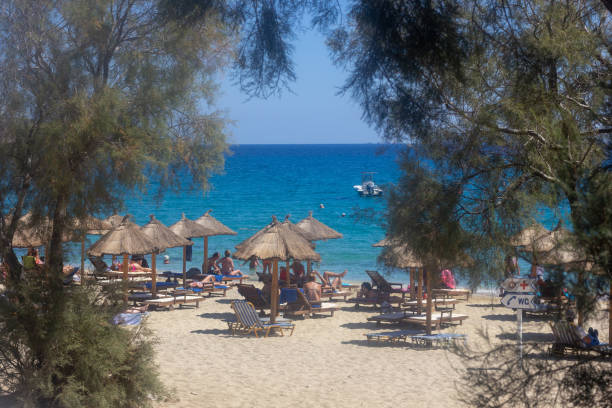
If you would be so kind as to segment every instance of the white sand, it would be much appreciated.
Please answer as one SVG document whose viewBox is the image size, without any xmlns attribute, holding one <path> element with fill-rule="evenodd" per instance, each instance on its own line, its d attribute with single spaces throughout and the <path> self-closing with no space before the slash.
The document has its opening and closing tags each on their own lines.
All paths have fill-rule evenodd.
<svg viewBox="0 0 612 408">
<path fill-rule="evenodd" d="M 420 349 L 411 345 L 389 346 L 368 345 L 364 333 L 398 330 L 397 326 L 387 324 L 379 327 L 365 319 L 378 312 L 366 306 L 356 310 L 352 304 L 337 301 L 340 309 L 335 315 L 308 319 L 295 318 L 296 328 L 292 337 L 256 338 L 252 336 L 231 336 L 223 319 L 231 317 L 230 299 L 241 297 L 233 288 L 225 298 L 215 297 L 206 300 L 196 309 L 192 305 L 179 310 L 152 312 L 147 324 L 158 335 L 157 357 L 162 379 L 167 386 L 174 390 L 174 400 L 160 403 L 159 407 L 318 407 L 460 407 L 455 383 L 462 375 L 461 362 L 458 357 L 443 349 Z M 515 341 L 512 336 L 516 329 L 516 313 L 499 305 L 499 298 L 478 296 L 457 305 L 457 312 L 471 316 L 463 325 L 444 329 L 443 332 L 466 333 L 470 347 L 483 347 L 484 343 L 477 333 L 481 329 L 487 329 L 494 342 Z M 545 321 L 532 319 L 524 322 L 525 341 L 553 341 L 548 325 Z M 601 340 L 607 341 L 607 323 L 598 322 Z M 415 332 L 423 331 L 416 326 Z"/>
</svg>

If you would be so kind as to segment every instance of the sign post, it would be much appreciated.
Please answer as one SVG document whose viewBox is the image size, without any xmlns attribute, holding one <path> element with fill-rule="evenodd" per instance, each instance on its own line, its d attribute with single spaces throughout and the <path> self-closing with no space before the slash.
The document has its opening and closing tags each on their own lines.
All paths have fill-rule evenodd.
<svg viewBox="0 0 612 408">
<path fill-rule="evenodd" d="M 505 291 L 501 301 L 504 306 L 510 308 L 515 309 L 517 314 L 517 333 L 518 341 L 519 361 L 522 363 L 523 348 L 522 335 L 523 330 L 522 325 L 523 310 L 532 310 L 536 308 L 535 301 L 536 297 L 535 292 L 537 291 L 536 280 L 531 278 L 508 278 L 503 282 L 501 286 Z"/>
</svg>

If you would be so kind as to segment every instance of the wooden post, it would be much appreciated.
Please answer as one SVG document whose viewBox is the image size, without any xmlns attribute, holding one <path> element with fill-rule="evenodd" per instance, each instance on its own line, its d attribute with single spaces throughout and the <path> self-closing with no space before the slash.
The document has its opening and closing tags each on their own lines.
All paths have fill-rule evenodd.
<svg viewBox="0 0 612 408">
<path fill-rule="evenodd" d="M 151 264 L 152 270 L 152 290 L 151 290 L 153 299 L 154 298 L 156 298 L 156 274 L 157 276 L 156 269 L 156 253 L 152 253 L 152 260 Z"/>
<path fill-rule="evenodd" d="M 609 303 L 609 331 L 608 344 L 612 343 L 612 279 L 610 279 L 610 284 Z"/>
<path fill-rule="evenodd" d="M 128 300 L 128 266 L 129 268 L 128 261 L 128 254 L 124 254 L 123 257 L 123 281 L 124 299 L 124 303 L 127 304 Z"/>
<path fill-rule="evenodd" d="M 287 279 L 286 284 L 285 282 L 286 287 L 289 287 L 291 283 L 290 280 L 290 263 L 289 259 L 287 259 L 286 264 L 286 269 L 287 275 L 286 273 Z"/>
<path fill-rule="evenodd" d="M 419 268 L 417 274 L 418 272 L 418 282 L 417 303 L 417 315 L 421 315 L 422 311 L 422 307 L 423 285 L 423 268 Z"/>
<path fill-rule="evenodd" d="M 186 246 L 183 246 L 183 258 L 182 263 L 183 281 L 183 289 L 186 289 Z"/>
<path fill-rule="evenodd" d="M 307 262 L 307 276 L 309 276 L 311 274 L 312 270 L 312 262 L 313 261 L 309 260 Z"/>
<path fill-rule="evenodd" d="M 431 279 L 431 268 L 426 268 L 427 286 L 427 291 L 426 314 L 426 319 L 427 335 L 431 335 L 432 311 L 432 306 L 433 304 L 431 284 L 432 280 Z"/>
<path fill-rule="evenodd" d="M 582 296 L 577 296 L 576 299 L 576 305 L 578 317 L 578 326 L 582 326 L 584 322 L 583 314 L 582 310 L 583 310 L 584 303 L 583 298 Z M 578 287 L 583 291 L 581 292 L 586 293 L 585 283 L 584 276 L 582 271 L 581 269 L 578 273 Z"/>
<path fill-rule="evenodd" d="M 410 300 L 414 300 L 415 296 L 415 290 L 414 285 L 415 281 L 414 278 L 414 274 L 415 268 L 409 268 L 410 284 Z"/>
<path fill-rule="evenodd" d="M 81 265 L 80 269 L 79 274 L 81 277 L 85 277 L 84 265 L 85 249 L 85 235 L 83 235 L 81 243 Z"/>
<path fill-rule="evenodd" d="M 272 283 L 271 288 L 271 309 L 270 322 L 275 324 L 276 320 L 276 316 L 278 311 L 278 259 L 274 259 L 273 262 Z"/>
<path fill-rule="evenodd" d="M 208 236 L 204 236 L 203 238 L 204 240 L 204 258 L 202 268 L 202 272 L 203 274 L 207 274 L 208 272 L 208 255 L 207 257 L 208 251 Z"/>
</svg>

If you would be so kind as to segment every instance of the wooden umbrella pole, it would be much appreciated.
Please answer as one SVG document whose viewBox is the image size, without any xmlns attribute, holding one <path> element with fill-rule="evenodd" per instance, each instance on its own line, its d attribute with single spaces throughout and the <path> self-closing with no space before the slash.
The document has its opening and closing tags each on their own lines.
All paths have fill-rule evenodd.
<svg viewBox="0 0 612 408">
<path fill-rule="evenodd" d="M 612 343 L 612 279 L 610 279 L 610 285 L 609 304 L 609 332 L 608 343 Z"/>
<path fill-rule="evenodd" d="M 183 258 L 182 263 L 183 281 L 183 288 L 186 289 L 186 246 L 183 246 Z"/>
<path fill-rule="evenodd" d="M 128 299 L 128 269 L 129 265 L 128 264 L 128 254 L 124 254 L 123 257 L 123 283 L 124 299 L 124 303 L 126 303 L 127 305 Z"/>
<path fill-rule="evenodd" d="M 423 285 L 423 268 L 419 268 L 417 274 L 418 272 L 418 279 L 417 300 L 417 313 L 420 315 L 422 312 L 422 307 Z"/>
<path fill-rule="evenodd" d="M 270 322 L 275 324 L 276 320 L 276 316 L 278 311 L 278 259 L 275 258 L 273 261 L 272 286 L 271 284 L 271 311 Z"/>
<path fill-rule="evenodd" d="M 208 236 L 204 236 L 204 257 L 203 261 L 202 272 L 203 274 L 207 274 L 208 272 Z"/>
<path fill-rule="evenodd" d="M 307 276 L 309 276 L 312 272 L 312 262 L 313 261 L 309 260 L 307 262 Z"/>
<path fill-rule="evenodd" d="M 85 235 L 83 235 L 81 242 L 81 264 L 80 271 L 79 275 L 82 277 L 85 277 L 84 268 L 85 247 Z"/>
<path fill-rule="evenodd" d="M 290 263 L 288 259 L 286 262 L 286 275 L 287 279 L 285 285 L 287 287 L 289 287 L 291 282 L 290 281 Z"/>
<path fill-rule="evenodd" d="M 431 331 L 432 315 L 432 306 L 433 302 L 432 295 L 432 291 L 431 286 L 432 288 L 431 268 L 428 267 L 426 270 L 427 284 L 427 291 L 426 314 L 426 320 L 427 334 L 431 336 L 432 329 Z"/>
<path fill-rule="evenodd" d="M 414 281 L 414 268 L 409 268 L 410 284 L 410 299 L 413 300 L 414 300 L 415 296 Z"/>
<path fill-rule="evenodd" d="M 151 264 L 152 268 L 152 286 L 151 290 L 153 299 L 154 298 L 156 298 L 156 274 L 157 276 L 156 267 L 156 253 L 152 253 L 152 260 Z"/>
</svg>

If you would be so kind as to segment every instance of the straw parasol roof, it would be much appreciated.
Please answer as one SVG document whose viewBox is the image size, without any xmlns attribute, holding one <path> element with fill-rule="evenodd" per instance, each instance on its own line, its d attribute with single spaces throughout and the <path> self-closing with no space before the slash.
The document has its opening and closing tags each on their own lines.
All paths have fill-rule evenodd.
<svg viewBox="0 0 612 408">
<path fill-rule="evenodd" d="M 283 222 L 284 225 L 293 232 L 301 236 L 308 241 L 312 241 L 316 240 L 316 237 L 311 233 L 300 228 L 295 224 L 292 223 L 289 219 L 291 215 L 287 214 Z"/>
<path fill-rule="evenodd" d="M 154 215 L 150 215 L 150 221 L 139 229 L 154 242 L 159 249 L 159 251 L 163 251 L 168 248 L 180 247 L 194 244 L 190 241 L 176 234 L 162 223 L 156 219 Z"/>
<path fill-rule="evenodd" d="M 544 251 L 552 249 L 553 245 L 550 244 L 551 232 L 539 223 L 535 223 L 524 229 L 515 235 L 510 240 L 510 244 L 513 246 L 524 246 L 528 250 Z"/>
<path fill-rule="evenodd" d="M 51 223 L 48 217 L 44 217 L 35 225 L 35 221 L 31 212 L 30 211 L 17 220 L 17 228 L 13 237 L 12 244 L 12 248 L 24 248 L 44 246 L 49 241 L 50 235 L 50 229 Z M 10 217 L 8 221 L 10 223 Z"/>
<path fill-rule="evenodd" d="M 312 249 L 310 242 L 306 240 L 303 236 L 293 231 L 286 224 L 279 222 L 274 215 L 272 223 L 267 226 L 240 244 L 236 246 L 237 250 L 233 255 L 237 259 L 247 260 L 254 256 L 263 259 L 277 259 L 285 261 L 290 259 L 319 261 L 321 256 Z"/>
<path fill-rule="evenodd" d="M 122 222 L 124 218 L 124 216 L 119 215 L 115 213 L 104 220 L 110 223 L 112 227 L 116 227 L 120 225 Z"/>
<path fill-rule="evenodd" d="M 88 250 L 88 254 L 93 256 L 114 255 L 118 255 L 147 254 L 155 252 L 159 249 L 152 239 L 143 233 L 137 225 L 129 221 L 127 215 L 120 225 L 103 236 Z"/>
<path fill-rule="evenodd" d="M 185 213 L 182 213 L 182 218 L 177 222 L 168 228 L 177 235 L 186 239 L 214 235 L 214 231 L 196 222 L 185 217 Z"/>
<path fill-rule="evenodd" d="M 223 224 L 212 216 L 209 213 L 213 210 L 208 210 L 205 214 L 196 220 L 195 222 L 203 226 L 213 233 L 208 233 L 208 236 L 221 235 L 236 235 L 237 233 Z"/>
<path fill-rule="evenodd" d="M 371 246 L 376 247 L 383 247 L 387 248 L 378 256 L 378 261 L 383 263 L 385 265 L 398 268 L 421 268 L 425 266 L 414 254 L 412 250 L 405 244 L 393 243 L 395 242 L 387 237 Z"/>
<path fill-rule="evenodd" d="M 320 240 L 335 239 L 342 238 L 343 235 L 324 224 L 319 221 L 312 216 L 312 211 L 309 211 L 309 215 L 305 218 L 297 223 L 296 226 L 311 236 L 313 240 Z"/>
<path fill-rule="evenodd" d="M 88 216 L 82 220 L 78 218 L 73 219 L 71 227 L 72 230 L 83 231 L 88 234 L 97 235 L 102 235 L 106 233 L 114 228 L 113 224 L 107 220 L 102 220 L 92 216 Z"/>
</svg>

